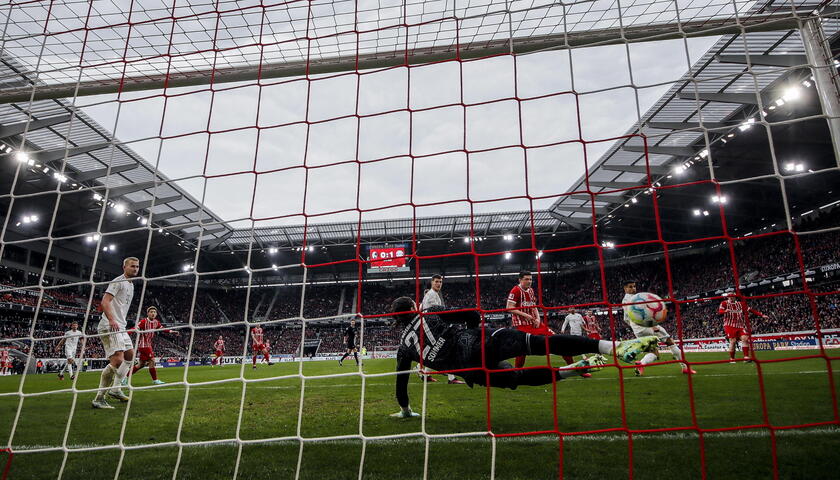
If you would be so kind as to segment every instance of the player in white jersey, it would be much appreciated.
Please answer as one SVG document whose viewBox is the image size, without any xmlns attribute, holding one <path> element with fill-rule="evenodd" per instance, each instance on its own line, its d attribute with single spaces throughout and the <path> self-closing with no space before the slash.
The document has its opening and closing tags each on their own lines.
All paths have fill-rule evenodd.
<svg viewBox="0 0 840 480">
<path fill-rule="evenodd" d="M 573 307 L 569 309 L 569 313 L 565 318 L 559 333 L 563 334 L 568 326 L 570 335 L 585 336 L 583 329 L 585 323 L 583 316 L 576 312 L 576 309 Z M 592 374 L 586 373 L 580 375 L 584 378 L 590 378 Z M 587 359 L 586 355 L 581 355 L 583 359 Z M 567 365 L 569 362 L 567 359 Z"/>
<path fill-rule="evenodd" d="M 111 281 L 103 297 L 101 304 L 103 314 L 97 329 L 109 362 L 103 370 L 101 375 L 99 389 L 95 398 L 92 403 L 93 408 L 114 408 L 105 401 L 105 394 L 122 402 L 127 402 L 129 398 L 122 391 L 119 386 L 130 370 L 134 357 L 133 343 L 126 330 L 126 319 L 134 292 L 134 286 L 130 280 L 138 275 L 140 266 L 139 259 L 135 257 L 129 257 L 123 260 L 123 274 Z"/>
<path fill-rule="evenodd" d="M 623 318 L 626 324 L 630 326 L 637 338 L 648 336 L 657 336 L 661 342 L 665 342 L 675 359 L 682 361 L 682 353 L 679 348 L 664 328 L 660 325 L 656 325 L 652 327 L 643 327 L 632 322 L 629 318 L 628 311 L 632 302 L 632 298 L 637 292 L 636 283 L 633 281 L 627 281 L 624 285 L 624 289 L 625 295 L 622 300 L 623 308 Z M 641 360 L 637 362 L 637 366 L 634 371 L 636 376 L 641 376 L 644 371 L 644 365 L 654 362 L 658 359 L 658 355 L 654 353 L 648 352 Z M 688 367 L 685 363 L 681 363 L 682 367 L 682 373 L 686 374 L 690 373 L 693 374 L 698 373 Z"/>
<path fill-rule="evenodd" d="M 425 293 L 420 306 L 422 312 L 425 312 L 433 306 L 445 307 L 441 292 L 442 288 L 442 276 L 438 274 L 432 275 L 431 287 Z M 452 374 L 448 374 L 448 384 L 464 384 L 464 382 L 458 379 Z M 425 375 L 418 371 L 418 375 L 423 379 L 430 382 L 435 382 L 438 381 L 430 375 Z"/>
<path fill-rule="evenodd" d="M 74 321 L 71 324 L 71 329 L 65 333 L 63 338 L 59 342 L 56 347 L 56 350 L 60 352 L 63 344 L 64 348 L 64 352 L 66 361 L 58 375 L 59 380 L 64 380 L 64 371 L 69 371 L 71 381 L 76 378 L 73 368 L 75 365 L 75 360 L 79 339 L 84 336 L 81 331 L 78 330 L 78 323 Z"/>
<path fill-rule="evenodd" d="M 573 307 L 569 309 L 569 314 L 565 317 L 564 322 L 560 330 L 561 335 L 566 329 L 568 325 L 569 328 L 569 335 L 585 336 L 583 334 L 584 319 Z"/>
</svg>

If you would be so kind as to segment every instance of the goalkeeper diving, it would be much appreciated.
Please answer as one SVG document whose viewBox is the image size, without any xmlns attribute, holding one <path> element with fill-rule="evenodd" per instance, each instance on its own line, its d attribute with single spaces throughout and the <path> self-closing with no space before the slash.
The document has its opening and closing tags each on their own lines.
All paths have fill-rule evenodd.
<svg viewBox="0 0 840 480">
<path fill-rule="evenodd" d="M 420 416 L 410 409 L 408 391 L 412 362 L 421 363 L 423 367 L 441 371 L 472 369 L 453 373 L 463 378 L 471 388 L 474 384 L 488 386 L 488 375 L 482 368 L 482 349 L 486 360 L 486 367 L 489 371 L 489 386 L 514 389 L 521 385 L 537 386 L 599 370 L 607 361 L 605 355 L 613 355 L 613 342 L 568 335 L 536 335 L 509 328 L 482 327 L 479 313 L 475 311 L 446 312 L 440 307 L 432 307 L 421 316 L 414 301 L 408 297 L 399 297 L 392 303 L 390 311 L 397 327 L 403 328 L 397 355 L 396 398 L 401 410 L 391 416 L 406 418 Z M 567 355 L 597 354 L 559 369 L 545 367 L 541 368 L 515 369 L 507 360 L 521 355 L 537 355 L 544 356 L 548 354 Z M 616 343 L 615 353 L 620 360 L 631 364 L 644 353 L 656 351 L 658 344 L 657 336 L 649 336 Z"/>
</svg>

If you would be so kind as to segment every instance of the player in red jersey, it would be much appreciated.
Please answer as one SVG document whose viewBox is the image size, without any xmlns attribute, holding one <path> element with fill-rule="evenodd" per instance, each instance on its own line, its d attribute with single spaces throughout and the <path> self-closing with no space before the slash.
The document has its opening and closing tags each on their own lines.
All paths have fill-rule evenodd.
<svg viewBox="0 0 840 480">
<path fill-rule="evenodd" d="M 751 313 L 765 319 L 769 317 L 756 310 L 746 306 L 746 303 L 736 299 L 733 294 L 721 303 L 717 312 L 723 316 L 725 336 L 729 341 L 729 353 L 730 363 L 735 363 L 735 351 L 737 341 L 740 339 L 745 361 L 751 362 L 749 347 L 749 340 L 750 333 L 747 327 L 745 313 Z"/>
<path fill-rule="evenodd" d="M 584 316 L 584 330 L 589 338 L 599 340 L 601 340 L 600 329 L 596 318 L 593 313 L 590 309 Z"/>
<path fill-rule="evenodd" d="M 509 293 L 506 306 L 512 317 L 512 328 L 529 334 L 549 336 L 553 334 L 546 322 L 542 322 L 537 304 L 537 299 L 532 286 L 532 274 L 527 271 L 521 271 L 518 276 L 519 282 Z M 524 366 L 526 356 L 516 357 L 515 367 L 520 368 Z M 574 362 L 572 356 L 563 356 L 568 365 Z"/>
<path fill-rule="evenodd" d="M 216 365 L 221 365 L 222 359 L 220 358 L 224 356 L 225 348 L 225 343 L 222 335 L 219 335 L 218 339 L 214 342 L 215 358 L 211 361 L 211 366 Z"/>
<path fill-rule="evenodd" d="M 154 384 L 161 384 L 166 383 L 157 378 L 157 373 L 155 365 L 155 355 L 153 349 L 153 342 L 155 334 L 164 327 L 158 318 L 158 312 L 155 306 L 151 306 L 147 308 L 147 317 L 140 320 L 135 328 L 129 331 L 129 333 L 138 333 L 137 349 L 139 361 L 131 370 L 130 375 L 133 375 L 145 366 L 148 366 L 150 374 Z M 163 332 L 179 335 L 178 331 L 166 329 Z M 128 384 L 128 376 L 123 380 L 123 384 Z"/>
<path fill-rule="evenodd" d="M 256 369 L 257 355 L 262 354 L 265 360 L 268 365 L 274 365 L 270 361 L 270 357 L 265 346 L 263 328 L 258 324 L 251 330 L 252 350 L 253 357 L 252 360 L 252 368 Z"/>
<path fill-rule="evenodd" d="M 9 351 L 9 347 L 2 347 L 0 350 L 0 375 L 4 376 L 9 374 L 11 366 L 11 359 Z"/>
</svg>

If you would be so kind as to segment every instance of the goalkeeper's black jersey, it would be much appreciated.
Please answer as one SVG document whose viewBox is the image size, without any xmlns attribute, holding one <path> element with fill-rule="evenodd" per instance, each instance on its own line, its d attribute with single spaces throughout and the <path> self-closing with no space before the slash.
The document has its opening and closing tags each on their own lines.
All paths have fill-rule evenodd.
<svg viewBox="0 0 840 480">
<path fill-rule="evenodd" d="M 421 363 L 423 367 L 438 370 L 445 370 L 463 368 L 472 360 L 473 353 L 480 343 L 480 331 L 474 328 L 478 325 L 480 318 L 476 312 L 461 312 L 438 314 L 433 312 L 445 310 L 443 307 L 432 307 L 422 317 L 418 315 L 406 326 L 401 335 L 397 357 L 404 362 L 411 361 Z"/>
</svg>

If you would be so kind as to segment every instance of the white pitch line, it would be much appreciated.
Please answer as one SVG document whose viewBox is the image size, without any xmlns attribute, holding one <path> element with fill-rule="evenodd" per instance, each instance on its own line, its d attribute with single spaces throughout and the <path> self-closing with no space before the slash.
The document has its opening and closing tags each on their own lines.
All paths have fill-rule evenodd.
<svg viewBox="0 0 840 480">
<path fill-rule="evenodd" d="M 307 377 L 306 389 L 339 388 L 361 387 L 361 381 L 356 384 L 327 384 L 317 385 L 310 383 L 314 378 Z M 228 386 L 191 386 L 191 390 L 232 390 L 241 388 L 242 383 L 229 382 Z M 713 377 L 755 377 L 758 373 L 705 374 L 701 372 L 693 376 L 699 379 Z M 630 381 L 680 378 L 676 375 L 647 375 L 640 377 L 625 374 L 625 380 Z M 806 371 L 784 372 L 771 372 L 763 373 L 762 376 L 814 374 L 826 374 L 828 370 L 810 370 Z M 300 389 L 299 385 L 281 386 L 276 386 L 253 384 L 248 384 L 247 389 L 287 390 Z M 137 392 L 151 392 L 164 393 L 173 390 L 164 385 L 152 388 L 148 385 L 142 385 L 143 389 Z M 586 382 L 603 381 L 615 382 L 617 377 L 603 378 L 594 377 L 584 380 L 568 379 L 567 381 L 582 381 Z M 367 381 L 365 386 L 385 386 L 392 387 L 395 383 L 371 382 Z M 172 386 L 183 389 L 183 385 L 176 385 Z M 484 388 L 479 385 L 475 388 Z M 264 380 L 269 383 L 272 380 Z"/>
<path fill-rule="evenodd" d="M 634 433 L 634 442 L 650 440 L 693 440 L 698 438 L 698 432 L 684 430 L 672 432 Z M 563 442 L 607 442 L 611 443 L 628 441 L 625 433 L 610 432 L 601 434 L 568 435 L 564 437 Z M 736 431 L 712 432 L 704 432 L 704 438 L 765 438 L 770 436 L 765 428 L 755 428 Z M 776 430 L 776 436 L 789 437 L 827 435 L 840 435 L 840 428 L 834 427 L 820 427 L 816 428 L 792 429 Z M 541 434 L 535 435 L 504 437 L 498 437 L 497 441 L 512 443 L 528 443 L 557 442 L 558 436 Z M 486 436 L 467 436 L 447 438 L 430 438 L 430 442 L 463 443 L 481 443 L 490 442 L 490 435 Z M 382 444 L 425 443 L 425 438 L 421 436 L 398 439 L 390 439 L 378 440 L 374 437 L 367 438 L 368 442 Z M 55 445 L 22 445 L 13 447 L 15 453 L 23 453 L 27 451 L 55 447 Z M 217 446 L 238 445 L 234 439 L 205 445 L 195 445 L 188 448 L 212 448 Z M 337 444 L 360 444 L 361 438 L 351 440 L 326 440 L 322 443 Z M 91 448 L 105 446 L 102 444 L 75 444 L 66 446 L 70 449 Z M 268 441 L 259 444 L 267 445 L 288 444 L 298 444 L 299 440 L 284 440 L 282 441 Z M 137 444 L 127 443 L 126 446 L 141 446 L 146 444 Z"/>
</svg>

